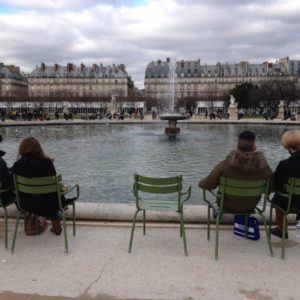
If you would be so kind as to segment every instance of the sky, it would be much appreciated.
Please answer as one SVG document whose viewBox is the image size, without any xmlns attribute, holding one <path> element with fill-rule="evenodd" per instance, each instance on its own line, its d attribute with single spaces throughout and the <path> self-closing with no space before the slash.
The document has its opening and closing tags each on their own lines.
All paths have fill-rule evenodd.
<svg viewBox="0 0 300 300">
<path fill-rule="evenodd" d="M 21 71 L 29 72 L 42 62 L 51 65 L 55 63 L 66 65 L 69 61 L 78 65 L 82 62 L 88 67 L 94 63 L 103 65 L 124 64 L 136 87 L 143 88 L 146 67 L 151 61 L 164 60 L 168 57 L 174 60 L 200 60 L 201 64 L 234 63 L 245 61 L 252 63 L 260 63 L 288 56 L 292 59 L 300 59 L 300 0 L 294 0 L 130 0 L 7 0 L 0 0 L 0 62 L 21 66 Z"/>
</svg>

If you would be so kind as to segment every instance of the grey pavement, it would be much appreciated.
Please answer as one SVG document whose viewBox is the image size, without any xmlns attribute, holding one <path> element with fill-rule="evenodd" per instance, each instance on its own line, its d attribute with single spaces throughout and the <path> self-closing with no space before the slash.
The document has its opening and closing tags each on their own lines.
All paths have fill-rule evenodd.
<svg viewBox="0 0 300 300">
<path fill-rule="evenodd" d="M 294 230 L 290 229 L 290 238 L 287 243 L 286 260 L 280 260 L 280 244 L 278 238 L 273 238 L 274 257 L 270 257 L 264 233 L 261 229 L 262 238 L 258 241 L 246 240 L 233 234 L 231 226 L 223 225 L 220 236 L 220 254 L 218 262 L 214 260 L 214 232 L 212 232 L 212 241 L 206 241 L 206 226 L 189 223 L 186 228 L 189 256 L 184 256 L 183 243 L 179 236 L 178 224 L 170 223 L 149 223 L 147 234 L 143 236 L 141 227 L 137 227 L 132 253 L 127 252 L 130 233 L 130 222 L 87 222 L 79 221 L 76 238 L 71 235 L 71 226 L 68 226 L 70 254 L 64 254 L 63 236 L 56 237 L 48 230 L 40 236 L 26 236 L 21 225 L 19 228 L 14 255 L 4 249 L 2 229 L 0 241 L 0 299 L 90 299 L 182 299 L 186 300 L 199 299 L 254 299 L 258 300 L 299 299 L 300 291 L 297 281 L 300 267 L 299 252 L 299 239 L 296 238 Z M 10 219 L 9 236 L 11 241 L 14 219 Z"/>
<path fill-rule="evenodd" d="M 147 235 L 143 237 L 141 227 L 137 227 L 132 253 L 127 252 L 130 233 L 130 223 L 134 210 L 134 205 L 83 203 L 78 203 L 77 217 L 80 221 L 77 228 L 77 236 L 73 237 L 69 226 L 69 254 L 64 253 L 63 236 L 55 236 L 48 230 L 40 236 L 27 237 L 20 225 L 14 255 L 4 249 L 2 224 L 0 221 L 0 300 L 79 300 L 160 299 L 168 300 L 227 299 L 269 300 L 284 299 L 293 300 L 300 299 L 300 288 L 297 283 L 300 266 L 298 258 L 300 247 L 300 239 L 296 238 L 293 225 L 290 228 L 285 261 L 280 259 L 280 241 L 277 237 L 272 239 L 275 257 L 270 257 L 264 232 L 261 228 L 261 239 L 257 241 L 246 240 L 232 234 L 232 218 L 224 218 L 220 236 L 219 261 L 214 261 L 214 231 L 210 242 L 206 241 L 206 211 L 204 207 L 187 205 L 185 209 L 186 228 L 189 256 L 184 256 L 183 244 L 180 238 L 176 215 L 152 213 L 148 215 L 150 221 L 148 226 Z M 189 123 L 253 123 L 298 125 L 299 122 L 284 121 L 244 120 L 237 121 L 229 120 L 218 121 L 200 120 L 193 118 Z M 51 125 L 57 122 L 23 122 L 5 121 L 0 126 L 21 125 Z M 9 238 L 11 243 L 15 210 L 10 206 Z M 75 121 L 79 123 L 106 123 L 102 121 Z M 61 124 L 73 124 L 73 121 L 62 121 Z M 114 122 L 124 124 L 123 120 Z M 138 120 L 132 123 L 142 123 Z"/>
</svg>

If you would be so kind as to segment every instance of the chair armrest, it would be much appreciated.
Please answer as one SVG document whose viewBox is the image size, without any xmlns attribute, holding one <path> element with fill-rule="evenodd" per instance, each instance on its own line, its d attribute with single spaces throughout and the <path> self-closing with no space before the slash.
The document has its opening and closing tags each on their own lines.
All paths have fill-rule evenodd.
<svg viewBox="0 0 300 300">
<path fill-rule="evenodd" d="M 273 192 L 283 197 L 288 198 L 289 195 L 286 193 L 282 192 L 278 190 L 274 190 Z M 268 203 L 272 204 L 272 202 L 270 198 L 271 197 L 268 197 L 267 202 L 270 202 Z"/>
<path fill-rule="evenodd" d="M 217 210 L 221 209 L 214 203 L 207 199 L 207 195 L 206 192 L 207 192 L 213 196 L 214 196 L 215 200 L 216 199 L 218 195 L 216 194 L 218 193 L 216 193 L 211 190 L 206 189 L 202 189 L 203 191 L 203 199 L 208 205 L 216 210 Z"/>
<path fill-rule="evenodd" d="M 9 191 L 11 191 L 15 188 L 12 186 L 10 187 L 9 187 L 5 189 L 0 189 L 0 193 L 3 193 Z"/>
<path fill-rule="evenodd" d="M 69 193 L 75 189 L 76 189 L 76 196 L 74 200 L 74 201 L 78 199 L 80 194 L 80 189 L 78 184 L 73 185 L 72 187 L 70 187 L 65 191 L 61 192 L 62 195 L 68 194 Z"/>
<path fill-rule="evenodd" d="M 191 194 L 191 186 L 189 186 L 186 192 L 182 192 L 181 191 L 180 196 L 188 195 L 184 198 L 186 199 L 181 200 L 181 204 L 182 203 L 186 201 L 190 198 Z"/>
<path fill-rule="evenodd" d="M 216 198 L 217 198 L 218 195 L 214 191 L 206 189 L 203 189 L 203 197 L 205 202 L 211 202 L 207 199 L 206 192 L 208 192 L 209 193 Z"/>
<path fill-rule="evenodd" d="M 139 211 L 140 209 L 140 201 L 142 201 L 142 198 L 138 196 L 138 191 L 136 190 L 132 190 L 130 191 L 134 194 L 136 206 Z"/>
<path fill-rule="evenodd" d="M 275 194 L 277 194 L 285 198 L 287 198 L 287 205 L 286 209 L 284 209 L 275 203 L 274 204 L 278 209 L 285 213 L 286 213 L 290 212 L 291 206 L 291 200 L 289 198 L 289 193 L 285 193 L 278 190 L 274 190 Z M 269 198 L 268 201 L 269 201 L 271 205 L 272 203 Z"/>
<path fill-rule="evenodd" d="M 138 191 L 136 190 L 131 190 L 131 191 L 134 195 L 137 200 L 142 200 L 142 198 L 138 196 Z"/>
<path fill-rule="evenodd" d="M 278 190 L 274 190 L 274 193 L 279 194 L 279 195 L 284 197 L 287 198 L 288 198 L 289 194 L 287 193 L 282 192 Z"/>
</svg>

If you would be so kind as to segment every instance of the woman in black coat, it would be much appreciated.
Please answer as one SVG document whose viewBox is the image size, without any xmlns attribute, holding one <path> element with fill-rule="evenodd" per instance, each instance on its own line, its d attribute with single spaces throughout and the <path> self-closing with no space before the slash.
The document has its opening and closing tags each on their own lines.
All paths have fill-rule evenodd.
<svg viewBox="0 0 300 300">
<path fill-rule="evenodd" d="M 300 130 L 289 130 L 283 134 L 281 141 L 284 148 L 287 149 L 290 154 L 290 157 L 284 160 L 280 161 L 274 173 L 273 189 L 286 193 L 286 189 L 289 177 L 295 177 L 300 178 Z M 282 234 L 282 223 L 284 215 L 279 209 L 275 209 L 276 213 L 276 219 L 277 227 L 271 229 L 272 234 L 281 238 Z M 272 202 L 284 209 L 288 208 L 287 207 L 287 198 L 275 193 Z M 297 212 L 297 217 L 299 217 L 300 207 L 300 198 L 296 196 L 292 198 L 291 208 Z M 287 225 L 287 221 L 285 231 L 286 238 L 288 238 Z"/>
<path fill-rule="evenodd" d="M 20 143 L 18 154 L 18 160 L 13 164 L 12 171 L 14 174 L 26 177 L 44 177 L 56 175 L 56 171 L 52 159 L 51 159 L 45 155 L 39 142 L 34 137 L 27 137 Z M 26 194 L 20 193 L 20 204 L 23 209 L 28 212 L 51 219 L 52 223 L 51 233 L 52 232 L 57 235 L 61 234 L 62 229 L 60 217 L 58 211 L 59 210 L 58 201 L 56 193 L 51 193 L 42 195 Z"/>
</svg>

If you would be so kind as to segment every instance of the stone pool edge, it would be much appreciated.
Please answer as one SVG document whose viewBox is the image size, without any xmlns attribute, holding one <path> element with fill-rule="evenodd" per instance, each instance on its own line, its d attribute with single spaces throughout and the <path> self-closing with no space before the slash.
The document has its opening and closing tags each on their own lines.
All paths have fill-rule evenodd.
<svg viewBox="0 0 300 300">
<path fill-rule="evenodd" d="M 131 222 L 136 208 L 134 204 L 110 203 L 96 203 L 76 202 L 76 218 L 78 221 L 105 222 Z M 193 223 L 202 224 L 207 222 L 207 206 L 203 205 L 185 205 L 184 210 L 184 218 L 186 223 Z M 146 218 L 147 222 L 164 223 L 177 223 L 179 220 L 178 214 L 173 212 L 158 212 L 152 211 L 147 213 Z M 233 215 L 224 215 L 221 220 L 222 225 L 223 224 L 233 223 Z M 8 209 L 8 218 L 15 218 L 16 214 L 16 209 L 12 204 Z M 269 210 L 267 207 L 265 215 L 268 221 L 269 216 Z M 71 208 L 67 212 L 67 218 L 70 219 L 71 215 Z M 142 213 L 139 213 L 138 220 L 141 220 Z M 291 216 L 290 222 L 295 222 L 293 216 Z M 3 211 L 1 208 L 0 212 L 0 216 L 3 216 Z M 214 220 L 212 217 L 212 221 L 214 224 Z"/>
</svg>

